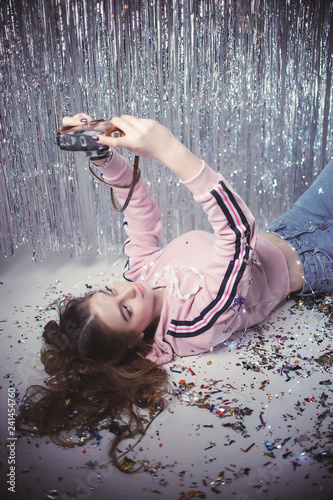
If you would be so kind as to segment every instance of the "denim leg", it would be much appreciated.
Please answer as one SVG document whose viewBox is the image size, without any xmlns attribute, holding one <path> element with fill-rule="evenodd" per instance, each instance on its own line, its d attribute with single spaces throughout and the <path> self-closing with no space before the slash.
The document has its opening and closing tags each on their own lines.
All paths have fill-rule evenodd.
<svg viewBox="0 0 333 500">
<path fill-rule="evenodd" d="M 329 219 L 333 220 L 333 160 L 331 160 L 315 180 L 313 184 L 305 191 L 295 203 L 294 207 L 316 216 L 321 217 L 325 220 Z"/>
<path fill-rule="evenodd" d="M 333 160 L 331 160 L 315 181 L 295 203 L 291 209 L 271 223 L 265 230 L 274 233 L 286 240 L 292 245 L 298 254 L 303 265 L 305 282 L 300 295 L 309 295 L 313 293 L 333 293 Z"/>
<path fill-rule="evenodd" d="M 296 295 L 311 295 L 314 293 L 333 293 L 333 223 L 327 226 L 317 227 L 311 232 L 304 231 L 303 233 L 295 237 L 285 238 L 291 244 L 298 254 L 303 266 L 304 276 L 304 282 L 303 289 Z"/>
</svg>

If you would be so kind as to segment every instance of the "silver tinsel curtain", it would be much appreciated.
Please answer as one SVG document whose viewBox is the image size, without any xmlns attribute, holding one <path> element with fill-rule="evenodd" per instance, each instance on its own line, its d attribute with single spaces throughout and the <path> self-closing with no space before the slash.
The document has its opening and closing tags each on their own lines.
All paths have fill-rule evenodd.
<svg viewBox="0 0 333 500">
<path fill-rule="evenodd" d="M 224 173 L 247 202 L 262 226 L 288 208 L 333 155 L 332 96 L 333 46 L 332 1 L 327 0 L 46 0 L 2 0 L 0 14 L 1 167 L 0 202 L 1 255 L 12 256 L 18 247 L 28 245 L 33 259 L 40 260 L 51 251 L 70 250 L 72 258 L 85 258 L 90 255 L 105 255 L 111 250 L 120 252 L 123 240 L 121 217 L 110 208 L 109 190 L 90 177 L 84 158 L 59 151 L 54 142 L 54 134 L 63 116 L 83 111 L 101 119 L 124 113 L 157 119 L 170 128 L 193 152 Z M 205 219 L 184 188 L 162 165 L 142 160 L 142 170 L 158 199 L 163 216 L 165 243 L 182 232 L 197 227 L 206 228 Z"/>
</svg>

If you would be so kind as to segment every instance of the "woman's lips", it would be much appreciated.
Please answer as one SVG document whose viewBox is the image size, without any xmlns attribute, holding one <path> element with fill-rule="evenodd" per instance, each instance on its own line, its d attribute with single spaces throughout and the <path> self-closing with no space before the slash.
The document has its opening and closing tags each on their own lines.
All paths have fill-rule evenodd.
<svg viewBox="0 0 333 500">
<path fill-rule="evenodd" d="M 141 284 L 137 284 L 136 282 L 136 285 L 140 292 L 142 296 L 143 298 L 144 296 L 144 289 L 142 285 Z"/>
</svg>

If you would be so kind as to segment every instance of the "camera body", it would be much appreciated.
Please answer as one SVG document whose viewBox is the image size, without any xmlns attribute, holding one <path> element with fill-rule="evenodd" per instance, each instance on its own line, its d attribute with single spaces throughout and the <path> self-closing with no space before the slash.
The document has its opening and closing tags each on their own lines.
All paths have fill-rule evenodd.
<svg viewBox="0 0 333 500">
<path fill-rule="evenodd" d="M 81 151 L 85 152 L 86 156 L 92 160 L 107 158 L 109 149 L 108 146 L 101 145 L 92 137 L 97 135 L 118 136 L 124 135 L 124 133 L 119 129 L 106 120 L 92 120 L 92 121 L 75 126 L 67 126 L 59 128 L 56 133 L 56 143 L 62 150 L 73 151 Z"/>
</svg>

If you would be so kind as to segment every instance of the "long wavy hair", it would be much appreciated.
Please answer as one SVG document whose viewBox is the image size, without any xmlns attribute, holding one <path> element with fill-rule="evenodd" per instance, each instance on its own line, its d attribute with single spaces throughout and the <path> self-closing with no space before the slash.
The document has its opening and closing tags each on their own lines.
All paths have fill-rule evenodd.
<svg viewBox="0 0 333 500">
<path fill-rule="evenodd" d="M 142 435 L 153 420 L 166 406 L 165 397 L 168 393 L 168 377 L 164 370 L 145 357 L 151 348 L 153 332 L 148 332 L 142 340 L 130 350 L 128 346 L 133 339 L 131 333 L 116 332 L 112 331 L 90 312 L 88 304 L 91 293 L 79 298 L 73 298 L 65 305 L 59 308 L 59 324 L 55 321 L 48 322 L 44 328 L 43 337 L 44 341 L 41 351 L 41 361 L 48 376 L 42 385 L 34 385 L 28 388 L 21 402 L 16 423 L 18 431 L 28 431 L 41 435 L 48 435 L 56 444 L 67 447 L 72 445 L 73 441 L 68 442 L 63 436 L 63 432 L 76 428 L 79 434 L 92 427 L 107 428 L 115 434 L 109 452 L 113 464 L 125 472 L 136 472 L 122 465 L 116 451 L 118 445 L 125 438 L 135 437 L 140 431 Z M 140 409 L 149 410 L 150 420 L 145 429 L 140 416 Z M 79 440 L 76 444 L 83 444 Z"/>
</svg>

